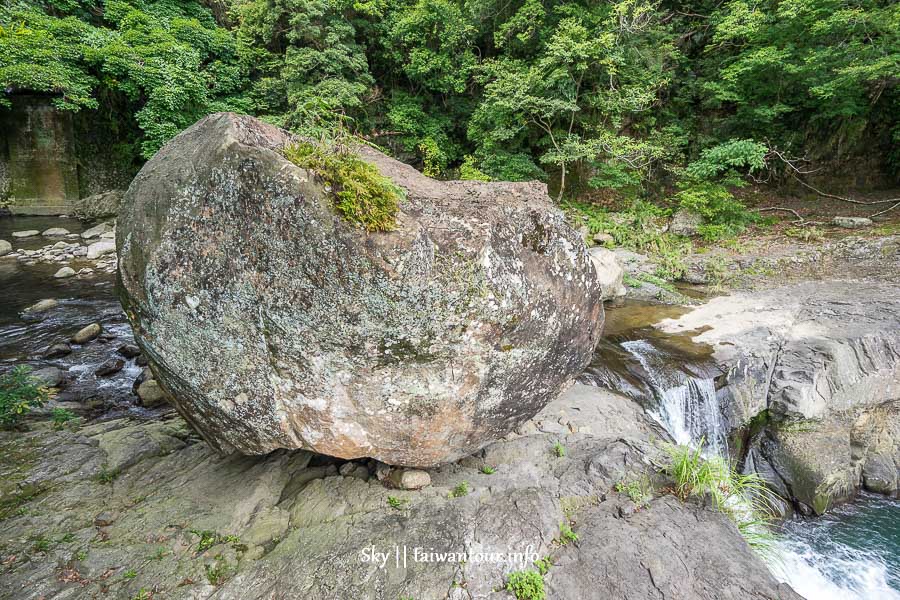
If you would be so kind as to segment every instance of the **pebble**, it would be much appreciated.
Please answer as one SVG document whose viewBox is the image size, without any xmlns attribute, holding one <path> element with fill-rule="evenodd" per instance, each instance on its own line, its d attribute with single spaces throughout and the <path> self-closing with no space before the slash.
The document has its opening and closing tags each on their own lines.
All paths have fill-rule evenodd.
<svg viewBox="0 0 900 600">
<path fill-rule="evenodd" d="M 15 238 L 26 238 L 35 236 L 41 233 L 37 230 L 27 230 L 23 231 L 12 232 L 12 236 Z"/>
<path fill-rule="evenodd" d="M 59 237 L 69 235 L 70 232 L 66 229 L 62 228 L 50 228 L 41 233 L 44 237 Z"/>
<path fill-rule="evenodd" d="M 43 358 L 48 359 L 58 358 L 69 354 L 72 352 L 72 348 L 66 343 L 58 343 L 50 346 L 43 355 Z"/>
<path fill-rule="evenodd" d="M 102 332 L 102 327 L 97 323 L 92 323 L 79 331 L 73 336 L 72 341 L 77 344 L 84 344 L 96 338 Z"/>
<path fill-rule="evenodd" d="M 99 377 L 108 377 L 122 370 L 125 364 L 124 360 L 120 358 L 111 358 L 103 363 L 95 370 L 94 374 Z"/>
<path fill-rule="evenodd" d="M 388 478 L 391 484 L 400 489 L 409 490 L 415 490 L 423 488 L 431 484 L 430 476 L 426 471 L 415 469 L 394 469 Z"/>
<path fill-rule="evenodd" d="M 70 267 L 66 266 L 61 268 L 54 274 L 54 278 L 60 279 L 67 278 L 77 275 L 76 274 L 75 270 Z"/>
<path fill-rule="evenodd" d="M 81 237 L 84 239 L 90 239 L 99 237 L 105 233 L 112 231 L 113 228 L 107 223 L 101 223 L 82 232 Z"/>
<path fill-rule="evenodd" d="M 128 359 L 133 358 L 141 354 L 141 350 L 137 345 L 131 344 L 124 344 L 117 349 L 117 353 L 123 356 Z"/>
<path fill-rule="evenodd" d="M 0 240 L 0 257 L 12 253 L 12 246 L 9 241 L 4 240 Z"/>
<path fill-rule="evenodd" d="M 156 381 L 151 379 L 144 382 L 138 387 L 137 394 L 140 399 L 143 406 L 149 408 L 156 407 L 166 403 L 166 396 L 162 389 Z"/>
<path fill-rule="evenodd" d="M 57 300 L 53 299 L 42 299 L 36 303 L 26 308 L 23 312 L 30 313 L 37 313 L 46 311 L 56 307 L 59 304 Z"/>
</svg>

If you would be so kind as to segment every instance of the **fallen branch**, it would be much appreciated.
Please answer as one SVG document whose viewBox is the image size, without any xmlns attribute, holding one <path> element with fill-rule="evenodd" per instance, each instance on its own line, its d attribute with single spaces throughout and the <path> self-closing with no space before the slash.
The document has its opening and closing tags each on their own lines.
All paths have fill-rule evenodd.
<svg viewBox="0 0 900 600">
<path fill-rule="evenodd" d="M 782 207 L 770 207 L 766 208 L 762 208 L 756 209 L 757 212 L 776 211 L 781 211 L 793 214 L 796 219 L 794 223 L 801 226 L 810 225 L 821 225 L 825 222 L 817 221 L 809 221 L 805 219 L 794 209 Z"/>
<path fill-rule="evenodd" d="M 869 218 L 871 219 L 880 215 L 887 213 L 900 206 L 900 200 L 894 199 L 897 202 L 888 208 L 870 215 Z"/>
<path fill-rule="evenodd" d="M 797 176 L 792 174 L 795 179 L 802 185 L 821 196 L 859 205 L 875 205 L 892 203 L 896 203 L 900 202 L 900 198 L 895 198 L 882 200 L 868 201 L 862 201 L 823 192 L 805 182 Z"/>
</svg>

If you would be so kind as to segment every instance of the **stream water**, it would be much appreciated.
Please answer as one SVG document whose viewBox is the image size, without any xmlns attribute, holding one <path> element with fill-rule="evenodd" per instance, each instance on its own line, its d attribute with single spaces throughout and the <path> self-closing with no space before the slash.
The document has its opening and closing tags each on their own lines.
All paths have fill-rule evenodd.
<svg viewBox="0 0 900 600">
<path fill-rule="evenodd" d="M 661 424 L 677 443 L 698 446 L 702 441 L 707 455 L 727 456 L 727 423 L 716 391 L 715 378 L 719 373 L 715 365 L 711 364 L 709 350 L 692 342 L 688 336 L 665 335 L 646 325 L 668 317 L 678 317 L 684 309 L 651 305 L 634 304 L 609 310 L 605 339 L 599 346 L 594 360 L 581 378 L 581 382 L 609 388 L 632 397 L 644 406 L 646 412 Z M 794 517 L 780 527 L 777 557 L 769 565 L 774 575 L 809 600 L 900 600 L 900 501 L 862 493 L 855 501 L 837 508 L 822 517 L 813 519 Z"/>
<path fill-rule="evenodd" d="M 97 377 L 93 372 L 103 363 L 116 355 L 116 348 L 133 342 L 132 332 L 114 292 L 115 278 L 111 275 L 98 273 L 88 278 L 54 279 L 53 274 L 60 268 L 60 264 L 43 264 L 27 265 L 17 259 L 0 256 L 0 372 L 14 365 L 26 365 L 36 370 L 52 366 L 64 371 L 65 381 L 56 397 L 59 402 L 76 402 L 90 414 L 102 414 L 108 419 L 125 413 L 144 417 L 148 412 L 137 404 L 131 387 L 142 369 L 129 359 L 122 370 L 109 377 Z M 16 240 L 12 237 L 11 232 L 33 229 L 41 231 L 51 227 L 63 227 L 76 234 L 84 229 L 77 220 L 51 217 L 0 218 L 0 238 L 11 242 L 15 249 L 37 249 L 55 240 L 38 236 Z M 91 323 L 100 323 L 104 329 L 101 338 L 82 346 L 72 344 L 73 352 L 60 358 L 44 359 L 43 354 L 51 344 L 68 341 L 79 329 Z M 60 305 L 44 314 L 39 322 L 26 322 L 19 316 L 22 311 L 40 300 L 50 298 L 57 300 Z"/>
</svg>

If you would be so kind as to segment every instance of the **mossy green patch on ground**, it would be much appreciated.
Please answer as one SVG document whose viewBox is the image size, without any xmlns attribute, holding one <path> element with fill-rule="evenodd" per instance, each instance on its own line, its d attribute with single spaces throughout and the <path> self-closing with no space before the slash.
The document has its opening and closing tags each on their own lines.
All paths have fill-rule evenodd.
<svg viewBox="0 0 900 600">
<path fill-rule="evenodd" d="M 300 142 L 284 149 L 286 158 L 298 166 L 312 171 L 330 187 L 334 198 L 334 206 L 344 219 L 361 226 L 368 231 L 390 231 L 396 228 L 396 217 L 404 192 L 387 177 L 380 174 L 376 167 L 362 160 L 354 151 L 350 144 L 338 141 L 316 144 L 306 142 Z"/>
</svg>

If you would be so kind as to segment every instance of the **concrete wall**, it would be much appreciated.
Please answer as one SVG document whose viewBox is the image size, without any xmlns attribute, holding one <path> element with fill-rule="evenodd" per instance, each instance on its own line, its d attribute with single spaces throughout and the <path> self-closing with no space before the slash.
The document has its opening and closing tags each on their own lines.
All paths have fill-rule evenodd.
<svg viewBox="0 0 900 600">
<path fill-rule="evenodd" d="M 12 110 L 6 113 L 4 123 L 8 161 L 8 196 L 11 212 L 18 214 L 67 214 L 79 197 L 78 172 L 74 143 L 71 113 L 55 109 L 49 98 L 34 96 L 14 96 Z"/>
</svg>

